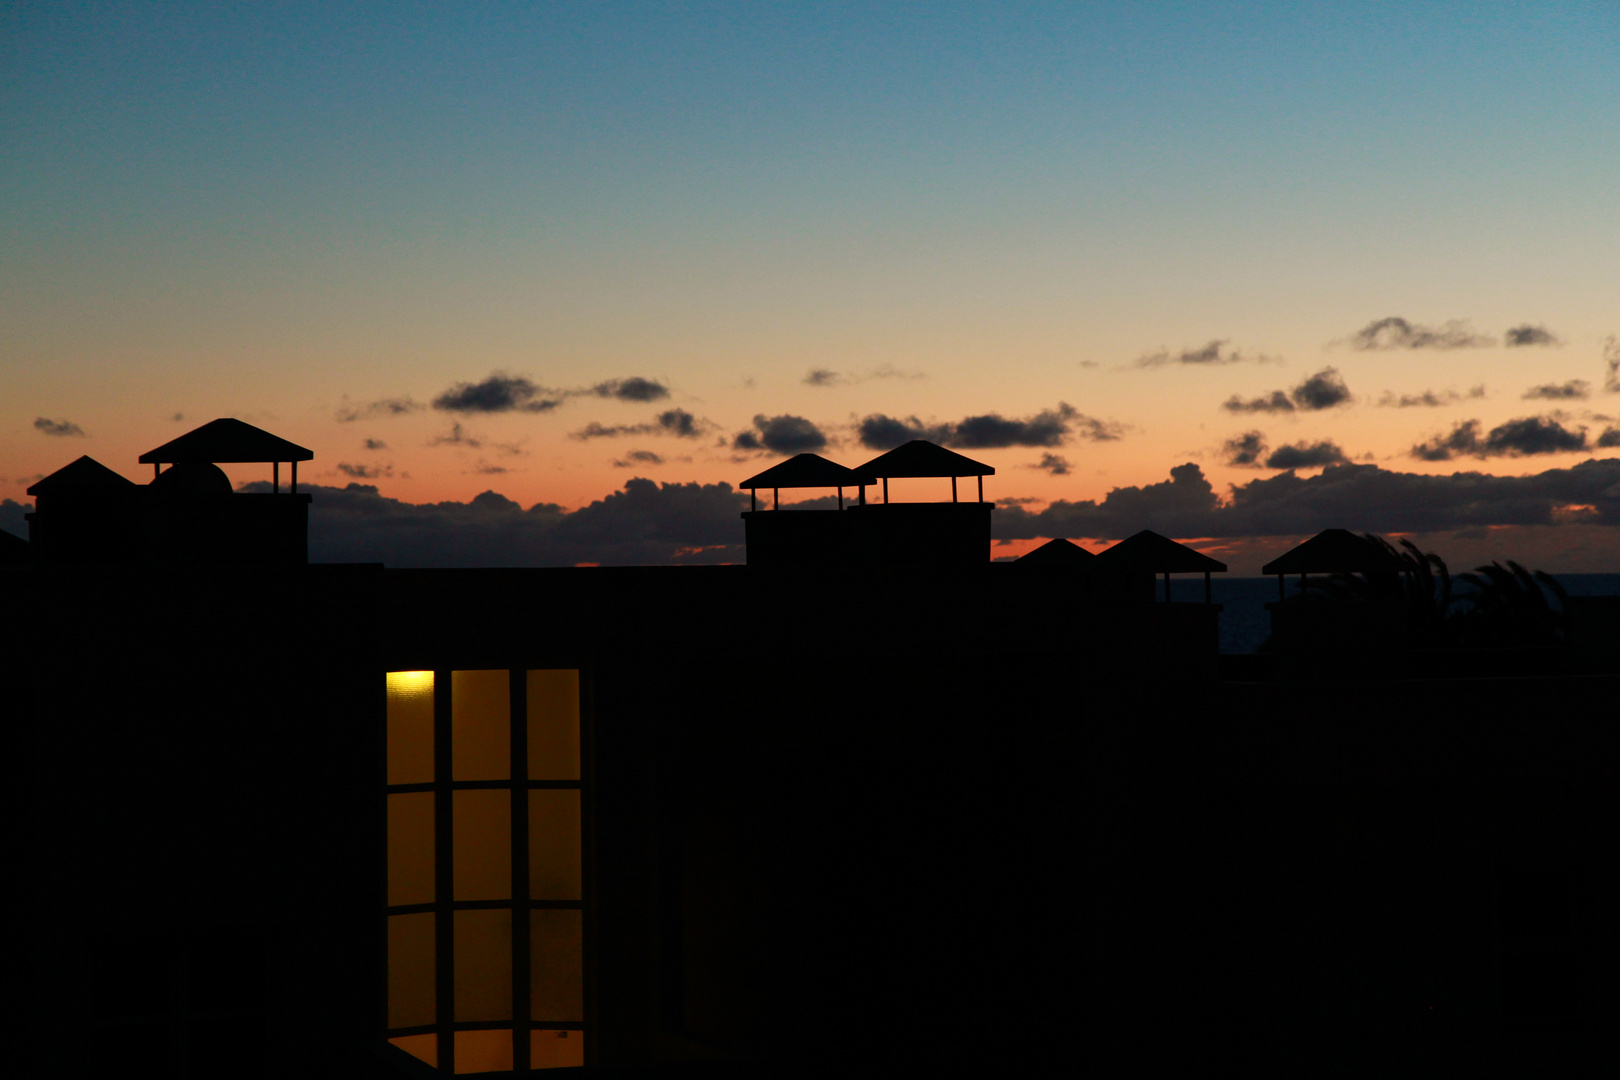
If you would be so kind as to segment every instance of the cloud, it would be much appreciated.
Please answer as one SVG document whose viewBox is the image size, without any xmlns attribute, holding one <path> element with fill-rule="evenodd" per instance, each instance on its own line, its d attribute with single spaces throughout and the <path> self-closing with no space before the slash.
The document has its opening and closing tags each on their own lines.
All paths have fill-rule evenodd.
<svg viewBox="0 0 1620 1080">
<path fill-rule="evenodd" d="M 1038 463 L 1029 467 L 1046 471 L 1053 476 L 1069 475 L 1071 471 L 1071 463 L 1063 456 L 1051 453 L 1044 453 Z"/>
<path fill-rule="evenodd" d="M 1620 525 L 1620 458 L 1592 460 L 1530 476 L 1492 476 L 1471 471 L 1439 476 L 1388 471 L 1371 464 L 1337 464 L 1304 478 L 1291 470 L 1230 487 L 1227 497 L 1221 500 L 1195 463 L 1172 468 L 1169 482 L 1112 489 L 1102 501 L 1054 501 L 1038 513 L 1003 504 L 992 520 L 994 539 L 1049 537 L 1116 539 L 1146 528 L 1174 537 L 1307 536 L 1331 527 L 1382 533 L 1434 532 L 1481 526 L 1555 524 L 1568 506 L 1593 506 L 1592 523 Z"/>
<path fill-rule="evenodd" d="M 1280 447 L 1265 458 L 1265 467 L 1273 469 L 1306 469 L 1346 463 L 1348 459 L 1340 447 L 1333 442 L 1324 440 L 1313 444 L 1301 442 Z"/>
<path fill-rule="evenodd" d="M 33 428 L 48 436 L 71 437 L 85 437 L 86 433 L 80 426 L 66 419 L 54 420 L 44 417 L 38 417 L 33 422 Z"/>
<path fill-rule="evenodd" d="M 826 448 L 828 441 L 824 433 L 812 422 L 802 417 L 790 415 L 771 417 L 760 414 L 754 417 L 752 429 L 739 432 L 732 441 L 732 449 L 744 451 L 757 451 L 762 450 L 784 455 L 813 452 Z"/>
<path fill-rule="evenodd" d="M 1465 395 L 1449 389 L 1438 393 L 1433 390 L 1425 390 L 1419 394 L 1404 394 L 1398 396 L 1391 391 L 1385 391 L 1376 403 L 1380 407 L 1410 408 L 1415 407 L 1439 407 L 1459 402 L 1465 399 L 1483 399 L 1486 395 L 1484 384 L 1480 384 L 1469 389 Z"/>
<path fill-rule="evenodd" d="M 1569 431 L 1553 416 L 1515 418 L 1495 427 L 1482 439 L 1479 433 L 1481 425 L 1478 419 L 1459 421 L 1448 434 L 1413 446 L 1409 453 L 1420 460 L 1441 461 L 1464 455 L 1481 458 L 1507 456 L 1515 457 L 1586 450 L 1588 446 L 1584 427 L 1577 431 Z"/>
<path fill-rule="evenodd" d="M 612 466 L 619 468 L 632 468 L 643 465 L 659 466 L 665 464 L 665 459 L 654 452 L 642 450 L 632 450 L 626 454 L 624 458 L 612 461 Z"/>
<path fill-rule="evenodd" d="M 434 398 L 432 404 L 435 409 L 466 414 L 487 414 L 517 411 L 532 412 L 548 412 L 561 404 L 564 394 L 538 386 L 525 377 L 506 375 L 498 372 L 477 383 L 457 383 Z"/>
<path fill-rule="evenodd" d="M 1465 321 L 1451 320 L 1436 328 L 1413 323 L 1401 317 L 1388 317 L 1371 322 L 1350 336 L 1349 341 L 1354 349 L 1377 351 L 1407 349 L 1426 349 L 1447 350 L 1461 348 L 1490 346 L 1496 344 L 1493 338 L 1475 333 Z"/>
<path fill-rule="evenodd" d="M 1222 408 L 1235 413 L 1273 412 L 1293 412 L 1296 406 L 1285 392 L 1278 390 L 1267 395 L 1245 400 L 1235 394 L 1222 404 Z"/>
<path fill-rule="evenodd" d="M 1223 443 L 1222 450 L 1223 458 L 1228 465 L 1243 467 L 1257 467 L 1261 456 L 1267 449 L 1263 433 L 1257 430 L 1251 430 L 1227 440 Z"/>
<path fill-rule="evenodd" d="M 393 476 L 393 469 L 391 465 L 374 466 L 361 464 L 338 463 L 335 467 L 337 471 L 352 479 L 372 479 L 389 477 Z"/>
<path fill-rule="evenodd" d="M 1573 379 L 1561 384 L 1544 384 L 1530 388 L 1521 395 L 1522 399 L 1529 400 L 1541 399 L 1548 400 L 1583 400 L 1590 396 L 1590 385 L 1586 380 Z"/>
<path fill-rule="evenodd" d="M 350 403 L 345 396 L 343 403 L 336 409 L 336 419 L 340 422 L 353 422 L 361 419 L 393 417 L 418 411 L 424 407 L 407 396 L 406 397 L 386 398 L 358 404 Z"/>
<path fill-rule="evenodd" d="M 32 503 L 19 503 L 11 499 L 7 498 L 0 501 L 0 528 L 24 539 L 29 538 L 29 527 L 25 515 L 33 511 L 34 507 Z"/>
<path fill-rule="evenodd" d="M 1608 427 L 1596 439 L 1595 446 L 1602 448 L 1610 448 L 1620 446 L 1620 428 Z"/>
<path fill-rule="evenodd" d="M 1562 343 L 1559 338 L 1545 327 L 1526 323 L 1509 329 L 1504 333 L 1504 344 L 1509 347 L 1540 346 L 1558 345 Z"/>
<path fill-rule="evenodd" d="M 1354 398 L 1335 367 L 1328 367 L 1308 377 L 1288 393 L 1278 390 L 1262 396 L 1246 400 L 1235 394 L 1221 405 L 1224 409 L 1236 413 L 1312 411 L 1320 411 L 1348 403 Z"/>
<path fill-rule="evenodd" d="M 609 397 L 624 401 L 646 403 L 667 398 L 671 392 L 658 381 L 637 377 L 604 381 L 593 387 L 591 392 L 600 397 Z"/>
<path fill-rule="evenodd" d="M 827 387 L 847 385 L 882 379 L 919 380 L 927 377 L 925 373 L 900 371 L 887 364 L 865 374 L 843 373 L 823 368 L 811 369 L 802 380 L 803 384 L 815 387 Z"/>
<path fill-rule="evenodd" d="M 387 445 L 384 441 L 372 438 L 366 438 L 363 445 L 366 450 L 373 451 L 387 449 Z"/>
<path fill-rule="evenodd" d="M 995 413 L 966 417 L 956 422 L 925 424 L 913 416 L 902 420 L 882 414 L 870 414 L 857 424 L 857 435 L 862 445 L 870 449 L 888 450 L 914 439 L 922 439 L 961 449 L 985 449 L 1017 447 L 1045 448 L 1061 446 L 1075 438 L 1097 441 L 1112 441 L 1120 438 L 1124 430 L 1122 425 L 1082 414 L 1066 403 L 1060 402 L 1057 407 L 1023 418 L 1007 418 Z"/>
<path fill-rule="evenodd" d="M 1620 392 L 1620 340 L 1611 334 L 1605 341 L 1602 352 L 1606 367 L 1606 375 L 1603 389 L 1605 393 L 1613 393 Z"/>
<path fill-rule="evenodd" d="M 380 562 L 397 567 L 568 566 L 586 562 L 607 565 L 743 562 L 743 512 L 748 497 L 725 484 L 661 484 L 640 478 L 628 480 L 622 489 L 573 512 L 547 502 L 527 508 L 491 490 L 465 502 L 411 504 L 380 495 L 376 486 L 353 483 L 344 488 L 313 486 L 309 530 L 311 562 Z M 269 483 L 244 484 L 242 491 L 269 491 Z"/>
<path fill-rule="evenodd" d="M 699 438 L 715 426 L 706 420 L 700 420 L 684 409 L 674 408 L 658 414 L 652 422 L 632 425 L 621 425 L 607 426 L 593 421 L 580 430 L 570 434 L 571 438 L 583 440 L 629 436 L 664 435 L 686 438 Z"/>
<path fill-rule="evenodd" d="M 1222 339 L 1213 339 L 1199 348 L 1184 348 L 1175 354 L 1162 348 L 1159 352 L 1143 354 L 1131 365 L 1137 367 L 1156 367 L 1170 365 L 1211 366 L 1227 365 L 1249 361 L 1260 363 L 1280 362 L 1262 354 L 1247 355 L 1235 348 L 1228 348 L 1229 341 Z"/>
<path fill-rule="evenodd" d="M 484 445 L 483 441 L 465 433 L 460 422 L 452 423 L 450 432 L 446 434 L 435 437 L 429 441 L 428 446 L 452 445 L 465 447 L 471 449 L 481 449 Z"/>
</svg>

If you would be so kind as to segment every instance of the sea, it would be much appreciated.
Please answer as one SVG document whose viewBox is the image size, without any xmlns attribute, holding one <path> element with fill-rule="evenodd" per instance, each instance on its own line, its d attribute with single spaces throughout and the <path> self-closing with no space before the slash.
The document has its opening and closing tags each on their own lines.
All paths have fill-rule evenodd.
<svg viewBox="0 0 1620 1080">
<path fill-rule="evenodd" d="M 1212 581 L 1212 601 L 1223 606 L 1220 618 L 1220 649 L 1222 653 L 1251 653 L 1257 651 L 1270 633 L 1269 614 L 1264 605 L 1279 598 L 1276 577 L 1248 577 L 1226 578 L 1214 574 Z M 1595 596 L 1620 595 L 1620 573 L 1596 574 L 1553 574 L 1570 596 Z M 1201 577 L 1187 575 L 1171 579 L 1171 600 L 1197 602 L 1203 600 L 1203 582 Z M 1297 595 L 1297 584 L 1292 579 L 1288 583 L 1288 595 Z"/>
</svg>

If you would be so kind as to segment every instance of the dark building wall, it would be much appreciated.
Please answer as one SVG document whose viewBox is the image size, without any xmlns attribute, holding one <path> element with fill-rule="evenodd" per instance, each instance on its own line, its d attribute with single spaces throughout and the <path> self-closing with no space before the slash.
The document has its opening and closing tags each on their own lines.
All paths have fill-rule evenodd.
<svg viewBox="0 0 1620 1080">
<path fill-rule="evenodd" d="M 7 573 L 6 594 L 26 616 L 6 625 L 6 684 L 28 704 L 7 734 L 26 749 L 19 777 L 27 826 L 22 844 L 28 1038 L 22 1075 L 41 1076 L 167 1075 L 189 1054 L 194 1075 L 351 1076 L 365 1033 L 380 1028 L 376 910 L 381 888 L 378 806 L 381 724 L 375 571 L 326 567 L 292 572 L 80 569 Z"/>
</svg>

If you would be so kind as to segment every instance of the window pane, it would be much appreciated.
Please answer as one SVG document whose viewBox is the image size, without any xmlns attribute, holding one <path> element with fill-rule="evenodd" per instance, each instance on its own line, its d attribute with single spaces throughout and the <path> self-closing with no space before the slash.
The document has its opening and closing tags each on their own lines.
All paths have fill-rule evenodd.
<svg viewBox="0 0 1620 1080">
<path fill-rule="evenodd" d="M 511 794 L 510 789 L 453 791 L 453 865 L 454 899 L 459 900 L 490 900 L 509 899 L 511 895 Z"/>
<path fill-rule="evenodd" d="M 527 671 L 527 701 L 529 776 L 533 780 L 577 780 L 580 775 L 580 719 L 578 670 L 569 669 Z"/>
<path fill-rule="evenodd" d="M 387 795 L 388 905 L 430 903 L 435 900 L 434 848 L 434 794 L 430 792 Z"/>
<path fill-rule="evenodd" d="M 454 1033 L 455 1045 L 455 1073 L 460 1074 L 510 1071 L 513 1067 L 513 1033 L 509 1030 L 479 1030 Z"/>
<path fill-rule="evenodd" d="M 575 910 L 533 910 L 531 914 L 531 1018 L 538 1021 L 583 1022 L 583 995 L 582 912 Z"/>
<path fill-rule="evenodd" d="M 502 780 L 510 778 L 510 748 L 511 730 L 509 673 L 505 670 L 452 671 L 451 713 L 452 771 L 454 780 Z"/>
<path fill-rule="evenodd" d="M 513 1013 L 511 965 L 512 960 L 511 915 L 510 909 L 454 911 L 454 949 L 455 1021 L 494 1021 L 511 1020 Z"/>
<path fill-rule="evenodd" d="M 580 792 L 575 789 L 534 789 L 529 792 L 529 809 L 530 889 L 532 898 L 540 900 L 580 900 L 582 896 Z"/>
<path fill-rule="evenodd" d="M 534 1030 L 530 1032 L 531 1046 L 531 1068 L 552 1068 L 579 1067 L 584 1065 L 584 1047 L 585 1033 L 577 1030 Z"/>
<path fill-rule="evenodd" d="M 421 913 L 388 917 L 388 1027 L 393 1028 L 420 1026 L 435 1023 L 435 949 L 434 914 Z"/>
<path fill-rule="evenodd" d="M 433 745 L 434 675 L 430 670 L 387 673 L 387 780 L 389 784 L 424 783 L 433 781 Z"/>
</svg>

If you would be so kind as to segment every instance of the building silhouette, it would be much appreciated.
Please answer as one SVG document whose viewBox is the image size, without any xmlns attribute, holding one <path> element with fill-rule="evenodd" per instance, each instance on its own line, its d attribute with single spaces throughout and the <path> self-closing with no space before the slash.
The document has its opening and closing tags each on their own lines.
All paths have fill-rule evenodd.
<svg viewBox="0 0 1620 1080">
<path fill-rule="evenodd" d="M 1574 604 L 1564 647 L 1451 656 L 1356 643 L 1336 626 L 1382 635 L 1400 616 L 1301 592 L 1274 605 L 1276 651 L 1260 658 L 1218 655 L 1219 604 L 1170 602 L 1163 575 L 1225 570 L 1218 562 L 1146 530 L 1097 555 L 1059 539 L 1011 563 L 991 563 L 983 464 L 917 441 L 854 468 L 800 454 L 741 486 L 837 490 L 835 509 L 750 509 L 747 566 L 450 570 L 309 564 L 296 465 L 311 453 L 239 421 L 218 420 L 143 456 L 156 475 L 140 486 L 85 457 L 35 484 L 30 544 L 0 548 L 0 579 L 13 603 L 2 654 L 16 793 L 20 1071 L 26 1077 L 400 1077 L 571 1069 L 643 1075 L 1215 1075 L 1610 1076 L 1615 1062 L 1615 739 L 1606 708 L 1620 682 L 1613 607 Z M 1267 569 L 1280 573 L 1400 573 L 1347 533 L 1314 539 Z M 886 479 L 975 476 L 972 501 L 888 503 Z M 235 492 L 222 463 L 292 462 L 288 491 Z"/>
</svg>

